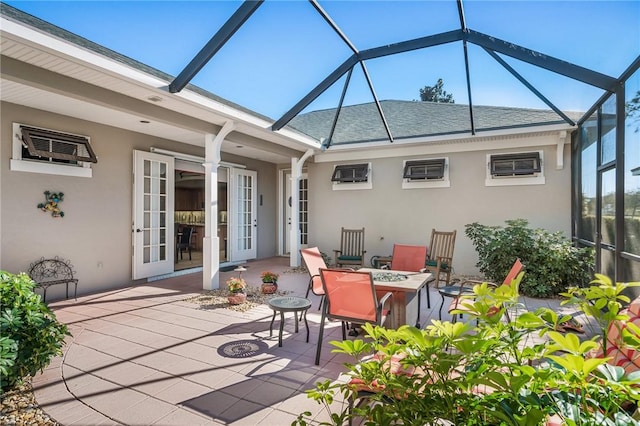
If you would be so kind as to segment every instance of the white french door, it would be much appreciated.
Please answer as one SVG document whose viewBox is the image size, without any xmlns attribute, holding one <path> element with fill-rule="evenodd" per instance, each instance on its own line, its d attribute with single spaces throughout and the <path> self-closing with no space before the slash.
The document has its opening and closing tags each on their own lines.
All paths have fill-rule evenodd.
<svg viewBox="0 0 640 426">
<path fill-rule="evenodd" d="M 132 266 L 133 279 L 139 279 L 173 272 L 174 264 L 175 235 L 174 228 L 174 157 L 147 152 L 134 150 L 134 172 L 132 236 L 133 253 Z"/>
<path fill-rule="evenodd" d="M 299 186 L 299 214 L 300 244 L 301 248 L 307 247 L 308 241 L 308 184 L 307 173 L 302 173 Z M 283 183 L 284 189 L 284 218 L 286 222 L 282 228 L 283 232 L 282 238 L 284 249 L 284 254 L 289 254 L 291 250 L 289 235 L 291 231 L 291 219 L 292 215 L 291 194 L 291 173 L 287 171 L 284 175 Z"/>
<path fill-rule="evenodd" d="M 253 259 L 257 257 L 257 192 L 256 188 L 257 172 L 243 169 L 232 169 L 231 180 L 231 194 L 229 206 L 229 212 L 230 216 L 229 221 L 230 228 L 231 252 L 232 253 L 231 260 L 234 261 Z"/>
</svg>

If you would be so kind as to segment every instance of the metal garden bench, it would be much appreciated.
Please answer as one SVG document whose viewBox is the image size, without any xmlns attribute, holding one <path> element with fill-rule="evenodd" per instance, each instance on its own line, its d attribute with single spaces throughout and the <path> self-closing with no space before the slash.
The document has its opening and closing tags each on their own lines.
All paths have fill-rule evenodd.
<svg viewBox="0 0 640 426">
<path fill-rule="evenodd" d="M 66 284 L 66 299 L 69 299 L 69 284 L 74 284 L 74 298 L 77 298 L 77 289 L 78 279 L 74 277 L 74 272 L 72 266 L 69 261 L 62 260 L 57 257 L 52 259 L 47 259 L 43 258 L 31 264 L 28 274 L 36 284 L 36 288 L 43 288 L 43 301 L 46 301 L 46 295 L 48 287 L 55 285 Z"/>
</svg>

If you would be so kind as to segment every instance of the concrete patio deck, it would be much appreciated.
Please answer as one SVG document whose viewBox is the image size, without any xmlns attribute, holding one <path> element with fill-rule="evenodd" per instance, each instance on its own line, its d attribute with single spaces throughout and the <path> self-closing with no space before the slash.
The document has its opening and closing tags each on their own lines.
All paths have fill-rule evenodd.
<svg viewBox="0 0 640 426">
<path fill-rule="evenodd" d="M 293 315 L 287 314 L 282 347 L 278 347 L 277 317 L 272 338 L 268 335 L 272 312 L 266 304 L 243 313 L 224 308 L 206 309 L 184 300 L 201 293 L 201 272 L 181 276 L 51 304 L 59 320 L 67 324 L 73 336 L 68 338 L 63 356 L 55 359 L 46 370 L 32 380 L 37 401 L 44 411 L 63 425 L 288 425 L 303 411 L 312 411 L 315 422 L 327 421 L 329 416 L 322 406 L 307 397 L 303 391 L 314 388 L 317 381 L 336 380 L 345 369 L 342 363 L 354 361 L 342 355 L 332 353 L 328 341 L 341 339 L 340 323 L 329 323 L 326 327 L 320 366 L 315 366 L 314 361 L 320 316 L 318 308 L 319 298 L 310 294 L 313 304 L 308 313 L 310 340 L 306 343 L 304 325 L 298 334 L 293 332 Z M 273 258 L 248 263 L 242 277 L 251 285 L 259 286 L 259 274 L 266 269 L 280 273 L 279 287 L 295 295 L 304 296 L 308 280 L 307 272 L 290 271 L 287 258 Z M 423 302 L 421 320 L 424 324 L 437 317 L 440 297 L 431 287 L 432 310 Z M 540 304 L 559 308 L 558 300 L 528 300 L 528 308 L 533 309 Z M 221 286 L 236 272 L 221 273 Z"/>
</svg>

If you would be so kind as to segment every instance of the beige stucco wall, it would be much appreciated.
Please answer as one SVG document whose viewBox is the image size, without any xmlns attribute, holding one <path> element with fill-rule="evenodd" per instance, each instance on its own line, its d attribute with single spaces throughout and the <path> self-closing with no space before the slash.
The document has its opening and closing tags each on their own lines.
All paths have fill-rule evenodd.
<svg viewBox="0 0 640 426">
<path fill-rule="evenodd" d="M 153 146 L 196 155 L 204 155 L 204 149 L 197 147 L 7 103 L 1 103 L 0 186 L 1 255 L 0 268 L 14 273 L 27 270 L 31 262 L 43 257 L 59 257 L 69 259 L 74 266 L 80 281 L 78 292 L 84 294 L 131 284 L 132 160 L 133 150 L 147 150 Z M 93 167 L 93 178 L 84 178 L 11 171 L 10 160 L 12 153 L 12 126 L 14 122 L 90 136 L 92 145 L 99 161 Z M 223 155 L 223 160 L 245 164 L 248 169 L 258 171 L 258 192 L 263 195 L 263 205 L 258 207 L 258 223 L 263 224 L 258 230 L 258 257 L 272 257 L 276 251 L 275 207 L 276 191 L 276 173 L 274 165 L 260 161 Z M 66 215 L 62 218 L 54 218 L 35 207 L 44 200 L 44 190 L 64 193 L 64 201 L 59 205 Z M 64 289 L 57 285 L 47 292 L 48 301 L 63 297 Z"/>
<path fill-rule="evenodd" d="M 505 220 L 519 218 L 528 219 L 531 226 L 544 228 L 553 231 L 560 231 L 570 237 L 570 184 L 569 145 L 564 146 L 564 168 L 556 171 L 556 152 L 557 136 L 547 136 L 550 145 L 544 147 L 544 171 L 547 182 L 543 185 L 531 185 L 492 187 L 485 186 L 486 154 L 540 150 L 539 146 L 527 146 L 526 138 L 521 137 L 500 141 L 501 147 L 485 150 L 482 143 L 475 144 L 479 150 L 471 152 L 459 152 L 460 146 L 450 145 L 448 154 L 416 155 L 369 160 L 364 154 L 360 160 L 372 162 L 373 189 L 365 190 L 333 191 L 330 180 L 335 162 L 309 164 L 310 207 L 310 227 L 309 246 L 316 246 L 333 257 L 333 250 L 339 248 L 341 227 L 354 228 L 365 227 L 366 265 L 372 255 L 390 255 L 394 243 L 428 245 L 432 228 L 448 231 L 458 230 L 454 257 L 455 273 L 476 274 L 477 255 L 470 241 L 464 233 L 466 224 L 477 222 L 489 225 L 504 225 Z M 401 189 L 404 159 L 449 157 L 450 188 L 416 189 Z M 338 162 L 344 164 L 359 162 L 351 160 Z M 540 136 L 531 139 L 540 144 Z M 513 150 L 507 146 L 519 146 Z"/>
</svg>

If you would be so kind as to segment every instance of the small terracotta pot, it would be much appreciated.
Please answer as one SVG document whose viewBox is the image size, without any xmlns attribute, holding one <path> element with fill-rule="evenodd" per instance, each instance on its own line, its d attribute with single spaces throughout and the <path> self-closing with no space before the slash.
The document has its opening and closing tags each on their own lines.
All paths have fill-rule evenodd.
<svg viewBox="0 0 640 426">
<path fill-rule="evenodd" d="M 267 283 L 262 283 L 261 288 L 262 293 L 265 294 L 272 294 L 276 292 L 278 287 L 276 282 L 265 282 Z"/>
<path fill-rule="evenodd" d="M 245 302 L 247 297 L 245 293 L 233 293 L 228 295 L 228 300 L 229 304 L 236 305 L 241 304 Z"/>
</svg>

